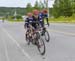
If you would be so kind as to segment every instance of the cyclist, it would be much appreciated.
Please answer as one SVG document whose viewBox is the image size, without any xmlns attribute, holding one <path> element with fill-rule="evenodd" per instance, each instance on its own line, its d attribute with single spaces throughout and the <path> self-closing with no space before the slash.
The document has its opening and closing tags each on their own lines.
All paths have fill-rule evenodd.
<svg viewBox="0 0 75 61">
<path fill-rule="evenodd" d="M 42 28 L 44 28 L 44 19 L 43 12 L 39 12 L 38 10 L 34 10 L 33 13 L 33 19 L 34 21 L 38 21 L 38 22 L 35 27 L 38 25 Z"/>
<path fill-rule="evenodd" d="M 38 18 L 39 11 L 37 10 L 33 10 L 33 15 L 32 17 L 32 13 L 28 13 L 27 15 L 28 17 L 26 19 L 24 27 L 27 28 L 26 35 L 26 37 L 28 33 L 29 34 L 31 35 L 28 36 L 32 36 L 33 32 L 34 34 L 37 28 L 37 24 L 39 23 L 39 16 Z M 31 30 L 30 34 L 29 32 L 29 30 Z M 34 38 L 34 37 L 33 36 L 33 38 Z"/>
<path fill-rule="evenodd" d="M 27 16 L 26 20 L 25 21 L 24 28 L 27 29 L 26 33 L 26 37 L 27 37 L 31 36 L 31 31 L 30 31 L 32 27 L 33 18 L 32 17 L 32 13 L 28 13 Z M 29 36 L 27 36 L 27 35 L 28 35 Z"/>
<path fill-rule="evenodd" d="M 42 11 L 40 12 L 39 12 L 36 10 L 34 10 L 33 15 L 33 20 L 40 22 L 38 23 L 40 27 L 41 25 L 42 30 L 42 34 L 40 35 L 44 35 L 46 28 L 44 26 L 44 15 Z"/>
<path fill-rule="evenodd" d="M 47 25 L 49 26 L 48 14 L 47 10 L 45 8 L 43 11 L 44 16 L 44 20 L 46 17 Z"/>
<path fill-rule="evenodd" d="M 39 13 L 40 23 L 43 28 L 44 26 L 44 16 L 43 11 L 40 11 Z"/>
<path fill-rule="evenodd" d="M 32 17 L 32 13 L 27 13 L 27 18 L 26 18 L 24 26 L 25 28 L 29 28 L 29 24 L 32 23 L 33 19 Z"/>
<path fill-rule="evenodd" d="M 39 17 L 38 17 L 39 11 L 38 10 L 33 10 L 33 17 L 31 13 L 28 13 L 28 15 L 27 15 L 28 17 L 26 18 L 25 25 L 24 26 L 25 28 L 27 28 L 27 31 L 26 31 L 26 37 L 32 37 L 32 39 L 34 39 L 36 35 L 35 35 L 35 33 L 37 29 L 37 26 L 39 22 Z M 35 43 L 35 41 L 32 42 Z M 31 31 L 30 30 L 31 30 Z M 29 31 L 30 31 L 30 32 Z M 33 37 L 32 37 L 33 36 Z"/>
<path fill-rule="evenodd" d="M 4 18 L 3 16 L 2 21 L 4 24 Z"/>
<path fill-rule="evenodd" d="M 34 22 L 33 25 L 35 29 L 37 29 L 37 25 L 41 24 L 39 22 L 40 18 L 39 17 L 39 11 L 35 9 L 34 11 L 33 9 L 33 18 Z"/>
</svg>

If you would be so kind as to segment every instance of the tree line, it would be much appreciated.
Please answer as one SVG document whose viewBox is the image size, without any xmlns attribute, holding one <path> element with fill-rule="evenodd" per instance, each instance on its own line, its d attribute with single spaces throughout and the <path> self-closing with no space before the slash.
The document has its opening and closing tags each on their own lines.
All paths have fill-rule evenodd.
<svg viewBox="0 0 75 61">
<path fill-rule="evenodd" d="M 36 1 L 34 7 L 32 7 L 31 3 L 28 3 L 26 7 L 25 8 L 17 7 L 0 7 L 0 16 L 5 16 L 10 15 L 8 16 L 13 16 L 16 10 L 17 15 L 22 15 L 20 16 L 25 15 L 29 12 L 32 12 L 32 10 L 36 9 L 40 10 L 44 8 L 44 4 L 42 2 L 38 3 L 38 1 Z"/>
<path fill-rule="evenodd" d="M 25 8 L 15 7 L 0 7 L 0 16 L 9 16 L 7 15 L 12 16 L 13 16 L 16 9 L 18 15 L 24 15 L 25 13 Z"/>
<path fill-rule="evenodd" d="M 49 12 L 50 16 L 55 17 L 61 17 L 59 16 L 69 17 L 73 15 L 74 13 L 75 15 L 75 0 L 55 0 L 52 8 L 49 8 Z M 48 7 L 46 6 L 47 4 L 48 3 L 43 3 L 40 1 L 41 2 L 36 1 L 34 7 L 32 7 L 31 3 L 28 3 L 26 7 L 27 8 L 22 8 L 18 7 L 16 8 L 12 7 L 14 8 L 10 7 L 0 7 L 0 16 L 10 15 L 10 16 L 14 14 L 14 13 L 16 9 L 17 14 L 20 15 L 25 15 L 29 12 L 31 12 L 35 9 L 41 10 Z"/>
<path fill-rule="evenodd" d="M 75 15 L 75 0 L 55 0 L 52 8 L 49 8 L 49 12 L 50 16 L 57 18 L 58 17 L 62 16 L 67 17 L 71 17 L 69 16 Z M 26 7 L 27 12 L 32 12 L 33 9 L 36 9 L 41 10 L 48 7 L 46 5 L 48 4 L 46 3 L 42 3 L 40 0 L 39 4 L 36 0 L 34 7 L 32 7 L 32 6 L 29 2 Z"/>
<path fill-rule="evenodd" d="M 73 16 L 71 15 L 75 14 L 75 0 L 55 0 L 51 13 L 52 16 L 57 17 L 61 16 L 68 17 Z"/>
</svg>

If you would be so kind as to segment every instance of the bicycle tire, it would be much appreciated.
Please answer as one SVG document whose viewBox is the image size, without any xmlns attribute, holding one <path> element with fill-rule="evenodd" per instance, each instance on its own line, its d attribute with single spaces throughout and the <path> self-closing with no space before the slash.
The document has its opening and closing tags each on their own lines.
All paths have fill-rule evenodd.
<svg viewBox="0 0 75 61">
<path fill-rule="evenodd" d="M 48 43 L 50 40 L 50 36 L 48 32 L 49 31 L 45 31 L 44 37 L 45 35 L 45 39 Z"/>
<path fill-rule="evenodd" d="M 37 40 L 37 47 L 41 55 L 44 55 L 46 50 L 45 49 L 45 44 L 42 38 L 41 38 Z M 42 45 L 40 45 L 40 42 L 41 42 L 43 43 L 43 50 L 42 53 L 40 48 L 42 47 Z M 40 46 L 40 47 L 39 48 L 39 46 Z"/>
</svg>

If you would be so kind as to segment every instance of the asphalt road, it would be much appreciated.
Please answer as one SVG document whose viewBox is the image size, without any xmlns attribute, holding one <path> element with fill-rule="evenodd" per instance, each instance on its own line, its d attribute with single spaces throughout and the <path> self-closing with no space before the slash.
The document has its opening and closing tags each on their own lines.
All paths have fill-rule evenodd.
<svg viewBox="0 0 75 61">
<path fill-rule="evenodd" d="M 48 27 L 46 26 L 50 34 L 51 40 L 50 38 L 50 42 L 48 44 L 45 40 L 46 50 L 46 54 L 43 56 L 40 55 L 36 47 L 37 46 L 32 45 L 32 44 L 29 46 L 27 45 L 25 40 L 24 35 L 25 31 L 23 26 L 24 24 L 23 22 L 19 23 L 12 23 L 8 22 L 2 23 L 2 21 L 0 21 L 0 61 L 75 61 L 75 24 L 67 24 L 61 23 L 63 24 L 54 23 L 52 23 L 51 22 L 50 27 Z"/>
</svg>

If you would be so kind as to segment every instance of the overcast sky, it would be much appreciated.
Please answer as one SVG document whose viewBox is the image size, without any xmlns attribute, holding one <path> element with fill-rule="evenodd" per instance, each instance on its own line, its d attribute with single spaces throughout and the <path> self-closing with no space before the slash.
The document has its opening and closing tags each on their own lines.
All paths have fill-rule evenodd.
<svg viewBox="0 0 75 61">
<path fill-rule="evenodd" d="M 33 7 L 34 5 L 36 0 L 0 0 L 0 7 L 26 7 L 27 3 L 31 3 Z M 49 0 L 49 5 L 48 3 L 49 7 L 53 7 L 52 6 L 54 2 L 53 0 Z M 40 0 L 38 0 L 38 1 L 39 1 Z M 44 0 L 42 0 L 42 1 L 43 1 Z"/>
</svg>

